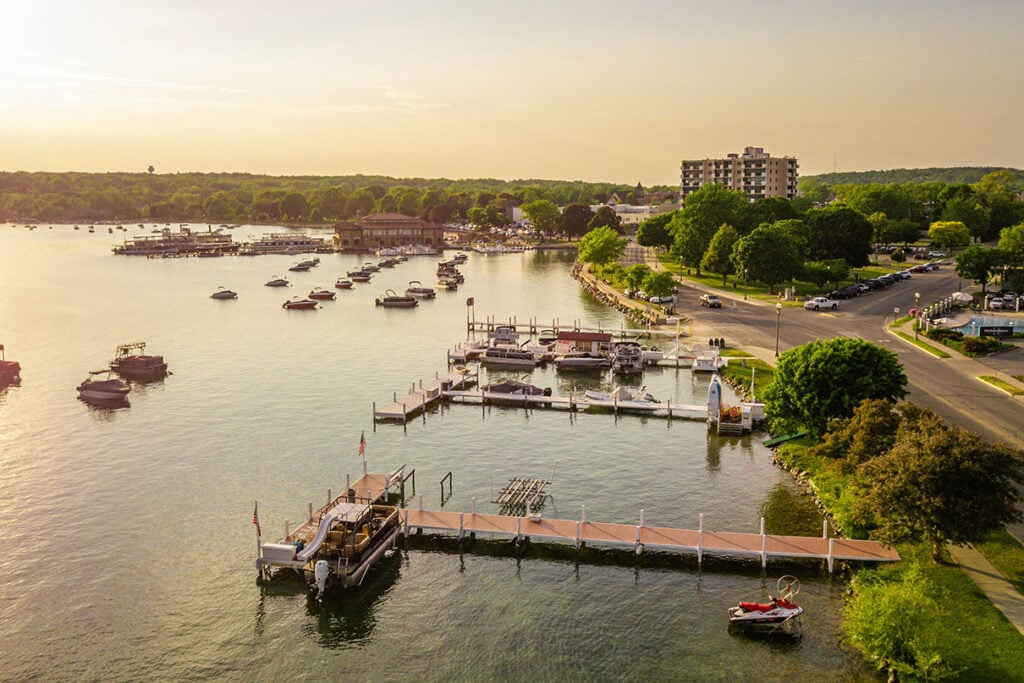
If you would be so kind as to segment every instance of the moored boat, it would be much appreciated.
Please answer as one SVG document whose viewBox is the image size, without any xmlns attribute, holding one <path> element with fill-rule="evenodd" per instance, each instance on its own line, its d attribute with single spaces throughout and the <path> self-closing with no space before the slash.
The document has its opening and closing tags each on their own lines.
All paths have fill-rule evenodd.
<svg viewBox="0 0 1024 683">
<path fill-rule="evenodd" d="M 339 278 L 336 282 L 334 286 L 338 289 L 351 289 L 353 286 L 353 281 L 349 279 Z"/>
<path fill-rule="evenodd" d="M 411 308 L 418 305 L 418 299 L 414 297 L 398 295 L 394 290 L 388 289 L 383 296 L 375 299 L 375 305 L 384 307 L 399 308 Z"/>
<path fill-rule="evenodd" d="M 436 291 L 432 288 L 423 286 L 421 282 L 417 280 L 409 281 L 409 286 L 405 291 L 406 295 L 421 298 L 436 298 Z"/>
<path fill-rule="evenodd" d="M 77 388 L 78 393 L 80 398 L 87 401 L 107 402 L 111 403 L 125 401 L 130 391 L 130 387 L 122 380 L 110 377 L 109 370 L 90 371 L 90 377 L 83 381 Z M 108 379 L 94 379 L 100 375 L 105 375 Z"/>
<path fill-rule="evenodd" d="M 19 362 L 14 361 L 6 361 L 4 354 L 4 346 L 0 343 L 0 386 L 4 386 L 19 383 L 21 370 Z"/>
<path fill-rule="evenodd" d="M 554 357 L 554 363 L 557 371 L 601 371 L 611 367 L 611 360 L 608 354 L 586 351 L 573 351 Z"/>
<path fill-rule="evenodd" d="M 148 355 L 143 353 L 146 346 L 146 342 L 134 342 L 119 345 L 116 350 L 115 357 L 110 364 L 110 370 L 124 377 L 139 381 L 146 381 L 158 379 L 166 375 L 168 367 L 162 356 Z"/>
<path fill-rule="evenodd" d="M 237 299 L 238 296 L 237 293 L 222 286 L 220 286 L 211 296 L 210 298 L 217 299 Z"/>
<path fill-rule="evenodd" d="M 308 299 L 323 300 L 334 300 L 336 296 L 334 292 L 317 287 L 308 294 Z"/>
<path fill-rule="evenodd" d="M 642 374 L 644 365 L 642 350 L 640 344 L 636 342 L 620 342 L 615 344 L 614 353 L 612 360 L 612 371 L 617 374 L 626 375 L 637 375 Z"/>
<path fill-rule="evenodd" d="M 511 396 L 552 396 L 552 391 L 550 387 L 543 388 L 518 380 L 506 380 L 501 382 L 493 383 L 482 386 L 481 389 L 486 393 L 499 394 Z"/>
<path fill-rule="evenodd" d="M 265 283 L 265 286 L 276 287 L 282 287 L 291 286 L 287 279 L 276 276 L 275 275 L 272 279 Z"/>
<path fill-rule="evenodd" d="M 348 271 L 346 276 L 354 282 L 370 282 L 372 275 L 369 271 L 359 270 L 352 271 Z"/>
<path fill-rule="evenodd" d="M 791 575 L 780 577 L 777 582 L 777 595 L 770 595 L 767 603 L 741 601 L 738 605 L 728 609 L 729 625 L 749 629 L 766 631 L 770 633 L 781 630 L 792 635 L 800 635 L 800 627 L 799 618 L 804 610 L 792 600 L 800 591 L 800 581 Z"/>
<path fill-rule="evenodd" d="M 291 309 L 300 310 L 312 310 L 317 308 L 318 304 L 316 300 L 308 299 L 302 299 L 298 296 L 294 296 L 282 305 L 283 308 L 291 310 Z"/>
<path fill-rule="evenodd" d="M 297 263 L 287 269 L 290 271 L 295 272 L 308 272 L 313 266 L 309 264 L 305 263 Z"/>
<path fill-rule="evenodd" d="M 540 364 L 540 360 L 536 355 L 529 351 L 513 347 L 501 346 L 490 346 L 478 358 L 481 365 L 492 367 L 533 368 Z"/>
</svg>

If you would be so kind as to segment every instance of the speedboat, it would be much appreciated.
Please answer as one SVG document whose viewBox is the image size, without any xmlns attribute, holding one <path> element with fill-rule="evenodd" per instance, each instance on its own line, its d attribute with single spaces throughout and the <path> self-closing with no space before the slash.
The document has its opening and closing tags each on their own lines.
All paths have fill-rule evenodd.
<svg viewBox="0 0 1024 683">
<path fill-rule="evenodd" d="M 313 266 L 309 264 L 304 262 L 302 263 L 297 263 L 287 269 L 290 271 L 297 272 L 308 272 Z"/>
<path fill-rule="evenodd" d="M 115 357 L 110 364 L 110 370 L 122 376 L 139 381 L 146 381 L 158 379 L 166 375 L 168 366 L 162 356 L 146 355 L 144 353 L 146 342 L 134 342 L 117 346 Z"/>
<path fill-rule="evenodd" d="M 409 281 L 409 286 L 405 292 L 407 296 L 411 296 L 419 298 L 436 298 L 436 291 L 432 288 L 428 287 L 424 287 L 419 280 Z"/>
<path fill-rule="evenodd" d="M 612 366 L 610 357 L 606 354 L 587 351 L 573 351 L 554 357 L 554 363 L 558 371 L 580 371 L 603 370 L 607 369 Z"/>
<path fill-rule="evenodd" d="M 110 378 L 109 370 L 90 371 L 90 377 L 83 381 L 77 388 L 79 397 L 87 401 L 114 402 L 124 401 L 131 390 L 128 384 L 118 378 Z M 100 374 L 106 375 L 107 379 L 93 379 Z"/>
<path fill-rule="evenodd" d="M 624 386 L 619 386 L 611 392 L 607 393 L 594 390 L 587 390 L 584 395 L 588 399 L 595 402 L 618 403 L 628 402 L 654 404 L 659 402 L 647 391 L 645 386 L 635 390 Z"/>
<path fill-rule="evenodd" d="M 336 295 L 332 291 L 317 287 L 308 294 L 308 299 L 325 300 L 334 300 Z"/>
<path fill-rule="evenodd" d="M 512 396 L 551 396 L 552 392 L 551 387 L 543 388 L 517 380 L 505 380 L 505 381 L 484 385 L 481 389 L 486 393 L 502 394 Z"/>
<path fill-rule="evenodd" d="M 635 342 L 620 342 L 615 345 L 614 355 L 612 361 L 612 371 L 617 374 L 626 375 L 637 375 L 643 372 L 644 363 L 641 346 Z"/>
<path fill-rule="evenodd" d="M 20 381 L 20 373 L 21 369 L 19 363 L 14 361 L 6 361 L 4 354 L 4 346 L 0 343 L 0 386 L 4 386 L 12 384 L 18 384 Z"/>
<path fill-rule="evenodd" d="M 383 296 L 375 300 L 375 305 L 384 307 L 407 308 L 411 308 L 418 305 L 418 299 L 412 296 L 406 296 L 398 295 L 394 290 L 388 289 Z"/>
<path fill-rule="evenodd" d="M 347 279 L 339 278 L 336 282 L 334 286 L 339 289 L 350 289 L 354 286 L 352 280 Z"/>
<path fill-rule="evenodd" d="M 272 279 L 265 283 L 265 286 L 274 287 L 285 287 L 290 286 L 287 279 L 274 276 Z"/>
<path fill-rule="evenodd" d="M 764 630 L 771 632 L 782 629 L 790 633 L 799 633 L 799 616 L 803 613 L 804 609 L 793 602 L 793 598 L 799 593 L 800 587 L 799 580 L 792 576 L 788 575 L 780 578 L 777 582 L 777 596 L 769 595 L 768 603 L 748 602 L 741 601 L 737 606 L 728 608 L 728 616 L 731 625 Z"/>
<path fill-rule="evenodd" d="M 237 293 L 222 286 L 221 286 L 212 294 L 210 298 L 219 299 L 237 299 L 238 296 Z"/>
<path fill-rule="evenodd" d="M 291 300 L 285 302 L 282 307 L 286 309 L 307 310 L 312 310 L 317 308 L 318 304 L 316 300 L 308 299 L 302 299 L 295 295 Z"/>
</svg>

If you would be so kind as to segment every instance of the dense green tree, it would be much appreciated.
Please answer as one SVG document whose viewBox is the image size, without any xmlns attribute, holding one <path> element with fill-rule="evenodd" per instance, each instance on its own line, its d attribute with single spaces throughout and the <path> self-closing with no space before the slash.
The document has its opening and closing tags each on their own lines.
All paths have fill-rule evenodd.
<svg viewBox="0 0 1024 683">
<path fill-rule="evenodd" d="M 283 218 L 294 221 L 301 220 L 305 218 L 308 214 L 308 206 L 306 198 L 303 194 L 297 192 L 293 192 L 286 195 L 281 201 L 281 213 Z"/>
<path fill-rule="evenodd" d="M 636 234 L 636 242 L 642 246 L 660 248 L 670 248 L 674 240 L 668 229 L 668 225 L 675 216 L 675 212 L 667 212 L 650 217 L 639 224 Z"/>
<path fill-rule="evenodd" d="M 416 216 L 419 214 L 421 207 L 420 201 L 422 196 L 420 192 L 411 188 L 407 188 L 399 194 L 397 206 L 398 213 L 408 216 Z"/>
<path fill-rule="evenodd" d="M 600 266 L 614 262 L 621 258 L 628 240 L 619 236 L 616 230 L 608 226 L 602 226 L 592 230 L 581 238 L 578 251 L 578 259 L 582 262 Z"/>
<path fill-rule="evenodd" d="M 822 206 L 829 202 L 834 196 L 829 185 L 816 178 L 804 177 L 799 180 L 797 186 L 799 195 L 808 200 L 814 205 Z"/>
<path fill-rule="evenodd" d="M 984 175 L 973 187 L 987 210 L 989 218 L 988 229 L 981 239 L 987 240 L 993 238 L 1004 228 L 1014 225 L 1024 219 L 1024 202 L 1021 198 L 1024 187 L 1024 179 L 1007 168 Z"/>
<path fill-rule="evenodd" d="M 587 227 L 591 230 L 601 227 L 609 227 L 619 232 L 622 224 L 621 219 L 611 206 L 601 206 L 596 211 L 593 218 L 589 222 Z"/>
<path fill-rule="evenodd" d="M 326 189 L 322 192 L 320 204 L 321 212 L 324 217 L 339 219 L 346 217 L 346 204 L 347 196 L 343 188 L 339 186 L 333 186 Z"/>
<path fill-rule="evenodd" d="M 822 291 L 828 283 L 838 285 L 839 282 L 847 278 L 849 274 L 849 266 L 841 259 L 832 259 L 825 261 L 811 261 L 804 263 L 803 272 L 803 279 L 813 283 Z"/>
<path fill-rule="evenodd" d="M 929 238 L 935 243 L 944 246 L 951 253 L 956 246 L 967 244 L 970 239 L 970 234 L 968 228 L 964 223 L 957 221 L 936 221 L 931 224 L 928 233 Z"/>
<path fill-rule="evenodd" d="M 1000 238 L 998 244 L 998 249 L 1002 252 L 1005 263 L 1010 266 L 1017 268 L 1024 267 L 1024 223 L 1005 228 L 1000 232 Z"/>
<path fill-rule="evenodd" d="M 376 201 L 374 209 L 374 213 L 380 213 L 384 214 L 389 213 L 398 213 L 398 200 L 394 194 L 388 193 Z"/>
<path fill-rule="evenodd" d="M 987 239 L 989 222 L 988 214 L 978 199 L 954 197 L 947 201 L 941 215 L 941 222 L 959 222 L 966 226 L 969 238 L 960 243 L 965 243 L 972 237 L 980 239 Z"/>
<path fill-rule="evenodd" d="M 627 288 L 635 291 L 643 288 L 643 284 L 649 274 L 652 272 L 650 267 L 645 264 L 634 264 L 625 269 L 624 280 Z"/>
<path fill-rule="evenodd" d="M 371 192 L 365 188 L 360 188 L 349 195 L 346 201 L 345 212 L 348 217 L 359 217 L 369 215 L 373 210 L 376 200 Z"/>
<path fill-rule="evenodd" d="M 545 199 L 538 199 L 522 206 L 523 213 L 531 222 L 536 233 L 547 232 L 554 232 L 558 227 L 561 216 L 558 206 L 552 201 Z"/>
<path fill-rule="evenodd" d="M 907 379 L 895 353 L 860 339 L 839 337 L 826 340 L 816 340 L 784 352 L 779 358 L 773 381 L 763 393 L 766 411 L 774 430 L 781 433 L 804 428 L 816 437 L 823 435 L 830 419 L 850 417 L 857 406 L 865 399 L 895 400 L 904 396 Z"/>
<path fill-rule="evenodd" d="M 722 287 L 726 286 L 728 277 L 736 271 L 736 266 L 732 258 L 734 247 L 740 236 L 736 229 L 727 224 L 723 224 L 713 237 L 702 259 L 701 264 L 702 270 L 722 275 Z"/>
<path fill-rule="evenodd" d="M 722 224 L 736 225 L 743 210 L 747 203 L 746 195 L 742 192 L 729 189 L 717 183 L 710 183 L 686 197 L 684 205 L 669 225 L 669 230 L 673 235 L 672 253 L 687 267 L 695 268 L 699 276 L 701 261 L 714 235 Z"/>
<path fill-rule="evenodd" d="M 560 220 L 560 224 L 561 230 L 571 237 L 578 237 L 584 235 L 588 230 L 587 226 L 594 217 L 594 212 L 590 209 L 588 205 L 580 203 L 571 203 L 563 208 Z"/>
<path fill-rule="evenodd" d="M 933 558 L 940 559 L 942 550 L 947 543 L 962 544 L 978 542 L 992 531 L 1024 518 L 1017 505 L 1021 498 L 1018 488 L 1024 481 L 1024 461 L 1019 453 L 1001 445 L 986 444 L 976 435 L 944 424 L 939 417 L 926 410 L 905 421 L 892 448 L 884 455 L 867 461 L 859 467 L 854 485 L 857 497 L 853 512 L 858 524 L 874 527 L 873 536 L 891 543 L 910 540 L 927 542 L 931 546 Z"/>
<path fill-rule="evenodd" d="M 666 297 L 674 294 L 676 281 L 672 274 L 666 271 L 652 272 L 648 273 L 642 284 L 643 291 L 648 295 L 654 297 Z"/>
<path fill-rule="evenodd" d="M 836 186 L 837 198 L 850 208 L 865 216 L 879 212 L 883 213 L 892 220 L 898 220 L 910 217 L 912 212 L 912 201 L 906 190 L 901 185 L 872 183 L 867 185 L 848 185 Z"/>
<path fill-rule="evenodd" d="M 961 277 L 969 279 L 982 286 L 982 295 L 986 292 L 987 285 L 991 280 L 1005 265 L 1005 256 L 1001 250 L 994 248 L 987 248 L 980 245 L 970 245 L 956 256 L 956 268 Z"/>
<path fill-rule="evenodd" d="M 843 461 L 846 470 L 850 472 L 862 463 L 870 459 L 886 454 L 895 443 L 896 435 L 903 418 L 892 401 L 883 399 L 866 399 L 856 406 L 851 417 L 833 419 L 828 422 L 827 430 L 822 441 L 811 448 L 810 453 L 818 457 L 823 457 Z"/>
<path fill-rule="evenodd" d="M 228 220 L 236 218 L 239 208 L 238 203 L 234 196 L 230 192 L 220 191 L 209 196 L 204 203 L 204 213 L 207 218 L 211 220 Z"/>
<path fill-rule="evenodd" d="M 781 220 L 796 219 L 798 214 L 791 201 L 783 197 L 766 197 L 745 204 L 741 209 L 738 222 L 735 226 L 738 232 L 742 234 L 747 234 L 760 225 L 766 223 L 773 223 Z"/>
<path fill-rule="evenodd" d="M 862 267 L 868 265 L 874 231 L 872 225 L 863 215 L 848 207 L 840 205 L 831 205 L 825 208 L 809 210 L 802 219 L 807 227 L 807 237 L 808 255 L 811 260 L 822 260 L 842 258 L 852 267 Z"/>
<path fill-rule="evenodd" d="M 781 221 L 775 224 L 760 226 L 749 234 L 740 238 L 735 244 L 732 257 L 735 267 L 735 272 L 744 274 L 744 279 L 764 283 L 771 292 L 776 284 L 790 281 L 803 271 L 797 242 L 789 237 L 783 225 L 788 221 Z"/>
</svg>

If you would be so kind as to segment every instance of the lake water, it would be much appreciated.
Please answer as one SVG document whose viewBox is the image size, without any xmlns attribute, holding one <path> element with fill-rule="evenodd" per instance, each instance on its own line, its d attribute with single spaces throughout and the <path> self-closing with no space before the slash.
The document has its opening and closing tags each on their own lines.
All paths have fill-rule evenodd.
<svg viewBox="0 0 1024 683">
<path fill-rule="evenodd" d="M 0 342 L 23 369 L 21 385 L 0 392 L 0 680 L 682 680 L 870 680 L 872 671 L 837 642 L 838 615 L 847 585 L 818 566 L 713 561 L 638 559 L 626 553 L 588 553 L 578 562 L 573 550 L 534 548 L 516 560 L 503 542 L 482 543 L 460 554 L 452 544 L 424 543 L 398 552 L 374 568 L 365 584 L 319 605 L 298 581 L 256 582 L 253 501 L 259 499 L 264 539 L 275 540 L 305 516 L 308 500 L 318 505 L 362 471 L 356 445 L 365 430 L 370 471 L 412 467 L 426 507 L 440 506 L 440 480 L 451 470 L 455 489 L 445 509 L 497 511 L 490 498 L 511 476 L 554 477 L 545 514 L 598 521 L 635 522 L 643 508 L 647 524 L 695 528 L 701 512 L 707 529 L 755 532 L 764 513 L 771 533 L 820 533 L 821 519 L 755 438 L 717 438 L 700 422 L 453 405 L 402 426 L 372 424 L 371 407 L 444 369 L 447 349 L 466 337 L 466 297 L 474 296 L 477 317 L 559 319 L 619 329 L 621 317 L 584 294 L 568 273 L 572 255 L 554 250 L 469 258 L 465 285 L 410 310 L 376 308 L 372 300 L 388 288 L 402 291 L 411 279 L 433 284 L 437 257 L 416 257 L 310 312 L 282 310 L 283 300 L 333 282 L 368 256 L 321 254 L 321 265 L 307 273 L 287 273 L 294 256 L 152 259 L 111 255 L 117 233 L 42 227 L 0 226 Z M 88 372 L 108 364 L 117 344 L 145 340 L 148 352 L 165 356 L 173 374 L 158 383 L 133 386 L 129 408 L 101 410 L 78 401 L 75 388 Z M 784 572 L 802 581 L 803 640 L 751 640 L 727 631 L 726 608 L 740 599 L 762 599 Z M 648 372 L 643 381 L 657 398 L 685 404 L 705 401 L 707 378 L 669 368 Z M 610 378 L 564 378 L 543 368 L 530 381 L 562 391 L 611 386 Z M 221 284 L 240 293 L 234 302 L 208 298 Z M 295 283 L 287 291 L 262 285 L 278 273 Z M 260 230 L 243 226 L 235 239 Z"/>
</svg>

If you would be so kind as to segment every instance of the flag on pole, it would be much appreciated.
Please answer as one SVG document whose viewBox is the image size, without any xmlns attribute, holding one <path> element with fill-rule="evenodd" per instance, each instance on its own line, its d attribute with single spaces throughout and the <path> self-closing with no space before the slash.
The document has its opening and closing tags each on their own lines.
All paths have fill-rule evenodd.
<svg viewBox="0 0 1024 683">
<path fill-rule="evenodd" d="M 361 434 L 359 443 L 358 452 L 360 456 L 365 456 L 366 441 L 365 438 L 365 433 L 364 430 Z"/>
<path fill-rule="evenodd" d="M 467 307 L 469 307 L 474 305 L 474 297 L 471 297 L 467 298 L 466 303 Z"/>
<path fill-rule="evenodd" d="M 261 536 L 261 529 L 258 517 L 258 503 L 254 507 L 254 511 L 252 519 L 252 523 L 256 526 L 257 534 L 259 536 Z"/>
</svg>

